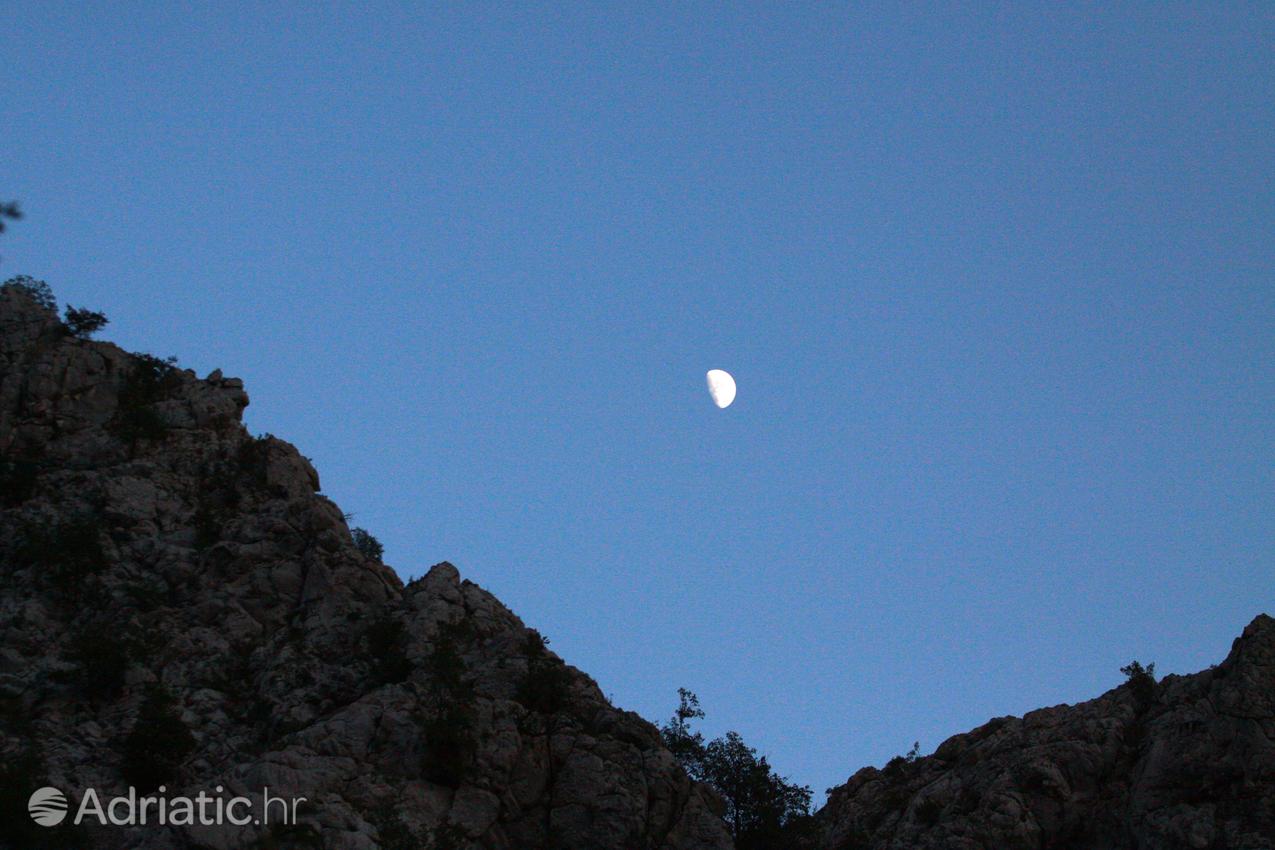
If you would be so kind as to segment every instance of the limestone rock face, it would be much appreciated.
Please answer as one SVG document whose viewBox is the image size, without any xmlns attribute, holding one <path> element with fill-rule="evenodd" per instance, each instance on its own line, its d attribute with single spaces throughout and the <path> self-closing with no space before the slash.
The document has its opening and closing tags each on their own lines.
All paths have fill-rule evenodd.
<svg viewBox="0 0 1275 850">
<path fill-rule="evenodd" d="M 18 287 L 0 287 L 0 850 L 65 847 L 146 850 L 333 848 L 340 850 L 730 850 L 719 797 L 686 777 L 649 723 L 608 703 L 592 680 L 560 660 L 502 604 L 443 562 L 405 587 L 393 570 L 359 550 L 338 506 L 322 495 L 314 467 L 283 439 L 249 436 L 240 419 L 248 400 L 241 381 L 215 372 L 205 378 L 161 360 L 70 335 L 55 314 Z M 944 742 L 931 757 L 856 772 L 816 816 L 816 850 L 1275 850 L 1275 620 L 1260 615 L 1244 632 L 1223 664 L 1194 675 L 1125 685 L 1089 702 L 998 719 Z M 299 798 L 299 823 L 37 826 L 27 814 L 28 796 L 46 784 L 66 791 L 73 811 L 91 787 L 106 801 L 135 786 L 143 795 L 162 782 L 167 798 L 196 795 Z"/>
<path fill-rule="evenodd" d="M 273 437 L 252 438 L 239 421 L 248 400 L 241 382 L 216 372 L 204 379 L 164 362 L 69 335 L 53 312 L 13 287 L 0 289 L 0 782 L 0 847 L 201 848 L 259 847 L 723 850 L 730 846 L 713 793 L 686 778 L 647 721 L 610 705 L 590 678 L 562 662 L 502 604 L 444 562 L 405 587 L 392 569 L 360 553 L 339 507 L 319 493 L 319 475 L 292 445 Z M 301 797 L 299 827 L 222 825 L 37 827 L 26 814 L 27 796 L 45 784 L 67 791 L 73 807 L 88 787 L 105 797 L 162 780 L 170 797 L 223 787 L 225 795 Z"/>
<path fill-rule="evenodd" d="M 1022 717 L 1003 717 L 945 741 L 931 756 L 908 763 L 901 759 L 883 769 L 863 768 L 833 792 L 818 816 L 821 829 L 820 850 L 930 848 L 946 850 L 1129 850 L 1258 850 L 1275 848 L 1275 619 L 1261 614 L 1245 630 L 1222 665 L 1188 676 L 1168 676 L 1156 684 L 1131 682 L 1087 703 L 1036 710 Z"/>
</svg>

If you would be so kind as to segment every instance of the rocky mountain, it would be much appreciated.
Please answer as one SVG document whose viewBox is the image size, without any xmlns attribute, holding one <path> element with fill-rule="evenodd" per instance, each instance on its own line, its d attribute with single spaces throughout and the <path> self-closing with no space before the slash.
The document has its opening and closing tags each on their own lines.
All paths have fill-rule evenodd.
<svg viewBox="0 0 1275 850">
<path fill-rule="evenodd" d="M 609 704 L 591 678 L 568 666 L 498 601 L 443 562 L 406 586 L 323 494 L 313 466 L 283 439 L 250 436 L 240 421 L 248 400 L 241 382 L 215 372 L 203 379 L 173 363 L 90 340 L 58 319 L 47 290 L 25 283 L 0 289 L 0 848 L 381 848 L 385 850 L 728 850 L 721 797 L 687 777 L 649 722 Z M 1223 664 L 1197 674 L 1154 680 L 1144 674 L 1093 701 L 997 719 L 943 743 L 933 755 L 860 770 L 776 850 L 1027 850 L 1275 849 L 1275 620 L 1261 615 L 1248 627 Z M 159 817 L 139 826 L 130 785 L 143 797 L 198 798 L 252 801 L 248 819 Z M 120 803 L 118 824 L 105 815 L 72 823 L 91 794 Z M 294 824 L 258 800 L 266 788 L 281 807 L 298 797 Z"/>
<path fill-rule="evenodd" d="M 833 792 L 818 817 L 821 834 L 819 850 L 1121 850 L 1257 850 L 1275 848 L 1275 619 L 1261 614 L 1244 631 L 1223 663 L 1194 675 L 1166 677 L 1158 683 L 1144 674 L 1092 701 L 1037 710 L 1022 717 L 1002 717 L 943 742 L 931 756 L 910 761 L 899 757 L 882 770 L 864 767 Z"/>
<path fill-rule="evenodd" d="M 701 850 L 730 847 L 713 792 L 688 780 L 649 723 L 611 705 L 591 679 L 565 664 L 511 612 L 444 562 L 407 586 L 353 537 L 340 508 L 320 493 L 318 473 L 292 445 L 273 437 L 253 437 L 240 422 L 248 398 L 240 381 L 215 372 L 204 379 L 164 361 L 72 335 L 37 287 L 0 288 L 0 807 L 0 846 L 127 848 L 537 848 Z M 128 785 L 175 795 L 257 796 L 264 787 L 279 801 L 298 797 L 297 824 L 269 823 L 156 825 L 156 809 L 146 827 L 71 821 L 91 788 L 103 800 L 126 794 Z M 39 826 L 28 813 L 29 796 L 44 785 L 64 791 L 70 808 L 59 826 Z"/>
</svg>

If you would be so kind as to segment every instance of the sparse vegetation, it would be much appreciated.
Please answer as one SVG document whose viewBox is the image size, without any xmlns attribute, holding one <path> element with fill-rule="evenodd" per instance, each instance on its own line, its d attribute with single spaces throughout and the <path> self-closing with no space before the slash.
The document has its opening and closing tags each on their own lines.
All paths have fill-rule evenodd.
<svg viewBox="0 0 1275 850">
<path fill-rule="evenodd" d="M 67 304 L 64 315 L 64 322 L 70 334 L 78 338 L 86 339 L 107 325 L 109 321 L 104 313 L 73 307 Z"/>
<path fill-rule="evenodd" d="M 457 623 L 442 623 L 434 639 L 431 650 L 426 662 L 433 686 L 451 698 L 465 697 L 469 696 L 465 675 L 467 668 L 460 651 L 460 642 L 470 635 L 464 620 Z"/>
<path fill-rule="evenodd" d="M 807 839 L 812 828 L 810 816 L 811 789 L 791 782 L 774 772 L 765 756 L 761 757 L 733 730 L 705 745 L 701 734 L 691 729 L 690 721 L 705 716 L 694 693 L 679 688 L 679 705 L 672 719 L 662 727 L 661 733 L 665 744 L 692 778 L 710 784 L 726 802 L 724 819 L 733 836 L 737 850 L 777 850 L 798 846 Z"/>
<path fill-rule="evenodd" d="M 896 756 L 889 760 L 882 771 L 885 773 L 891 775 L 902 773 L 906 768 L 916 762 L 919 756 L 919 742 L 914 741 L 913 745 L 906 754 Z"/>
<path fill-rule="evenodd" d="M 225 529 L 234 519 L 237 511 L 247 493 L 267 486 L 269 445 L 274 438 L 268 434 L 242 441 L 231 454 L 206 462 L 201 471 L 201 485 L 196 508 L 191 520 L 194 531 L 194 548 L 198 551 L 209 549 L 222 539 Z"/>
<path fill-rule="evenodd" d="M 239 471 L 250 479 L 255 485 L 263 487 L 268 483 L 268 467 L 269 447 L 274 438 L 272 434 L 267 433 L 255 437 L 242 443 L 237 451 L 237 460 Z"/>
<path fill-rule="evenodd" d="M 402 621 L 387 613 L 380 616 L 369 623 L 364 636 L 374 675 L 377 681 L 386 684 L 399 683 L 406 680 L 412 668 L 406 654 L 406 631 Z"/>
<path fill-rule="evenodd" d="M 20 533 L 14 559 L 18 564 L 45 569 L 57 589 L 65 595 L 76 597 L 84 580 L 101 569 L 106 557 L 102 547 L 103 524 L 100 515 L 86 513 L 53 523 L 28 522 Z"/>
<path fill-rule="evenodd" d="M 426 663 L 434 705 L 433 711 L 421 721 L 426 741 L 426 752 L 422 762 L 423 775 L 431 781 L 454 787 L 462 782 L 471 762 L 475 747 L 473 732 L 474 709 L 472 688 L 465 678 L 467 669 L 460 651 L 460 642 L 468 633 L 464 624 L 441 624 Z"/>
<path fill-rule="evenodd" d="M 163 359 L 146 354 L 137 354 L 134 365 L 122 384 L 119 397 L 119 408 L 111 425 L 112 430 L 122 439 L 132 443 L 142 440 L 159 440 L 166 435 L 169 426 L 154 408 L 154 404 L 167 396 L 179 383 L 175 357 Z"/>
<path fill-rule="evenodd" d="M 12 288 L 22 291 L 38 304 L 43 307 L 50 310 L 56 310 L 56 299 L 49 285 L 44 281 L 35 279 L 27 275 L 18 275 L 7 280 L 0 285 L 0 289 L 7 289 Z"/>
<path fill-rule="evenodd" d="M 426 752 L 422 762 L 422 772 L 426 780 L 451 787 L 458 787 L 464 779 L 469 767 L 475 747 L 473 735 L 472 708 L 468 702 L 447 701 L 442 703 L 429 715 L 422 720 L 421 724 L 426 743 Z"/>
<path fill-rule="evenodd" d="M 124 742 L 121 773 L 128 784 L 136 787 L 140 794 L 148 793 L 175 778 L 181 764 L 195 747 L 195 740 L 181 719 L 171 695 L 162 685 L 156 685 L 149 690 L 140 708 L 137 720 Z"/>
<path fill-rule="evenodd" d="M 679 705 L 670 721 L 665 724 L 661 731 L 664 744 L 691 777 L 698 780 L 704 776 L 704 767 L 705 743 L 702 733 L 692 730 L 690 725 L 691 721 L 704 718 L 705 714 L 701 708 L 697 696 L 686 688 L 678 688 Z"/>
<path fill-rule="evenodd" d="M 377 538 L 365 529 L 361 527 L 356 527 L 350 531 L 355 547 L 363 556 L 381 563 L 384 548 Z"/>
<path fill-rule="evenodd" d="M 1120 672 L 1126 676 L 1126 684 L 1130 686 L 1139 705 L 1145 707 L 1154 701 L 1156 693 L 1155 662 L 1144 666 L 1134 659 L 1131 663 L 1120 668 Z"/>
<path fill-rule="evenodd" d="M 569 695 L 570 675 L 564 664 L 550 655 L 547 650 L 548 640 L 533 629 L 527 633 L 523 651 L 528 663 L 528 672 L 517 688 L 515 699 L 529 709 L 545 714 L 554 714 L 565 706 Z"/>
<path fill-rule="evenodd" d="M 198 551 L 206 550 L 216 544 L 220 539 L 224 513 L 215 506 L 210 498 L 201 498 L 192 518 L 194 534 L 194 548 Z"/>
</svg>

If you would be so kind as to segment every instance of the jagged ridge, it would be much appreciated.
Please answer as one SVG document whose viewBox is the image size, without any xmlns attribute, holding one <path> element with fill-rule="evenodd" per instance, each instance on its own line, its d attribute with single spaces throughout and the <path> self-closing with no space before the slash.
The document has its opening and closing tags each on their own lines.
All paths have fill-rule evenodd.
<svg viewBox="0 0 1275 850">
<path fill-rule="evenodd" d="M 242 427 L 243 383 L 215 372 L 204 379 L 157 360 L 70 336 L 55 315 L 17 288 L 0 288 L 0 812 L 0 847 L 177 848 L 288 847 L 724 850 L 730 846 L 715 795 L 685 778 L 649 723 L 611 706 L 587 676 L 563 664 L 506 607 L 444 563 L 404 588 L 393 570 L 359 552 L 339 508 L 319 493 L 319 475 L 292 445 L 272 437 L 254 438 Z M 1171 676 L 1152 688 L 1120 687 L 1092 701 L 996 720 L 944 742 L 931 757 L 856 772 L 818 814 L 817 850 L 864 848 L 1024 849 L 1275 848 L 1275 621 L 1261 615 L 1247 628 L 1223 664 L 1190 677 Z M 25 816 L 26 795 L 43 784 L 121 794 L 128 781 L 162 778 L 173 795 L 221 784 L 233 795 L 268 786 L 279 795 L 308 797 L 304 829 L 281 832 L 250 827 L 41 830 Z"/>
<path fill-rule="evenodd" d="M 947 850 L 1069 850 L 1258 850 L 1275 847 L 1275 619 L 1261 614 L 1245 630 L 1222 665 L 1188 676 L 1167 676 L 1159 683 L 1132 681 L 1089 702 L 1041 709 L 1020 717 L 1002 717 L 943 742 L 931 756 L 908 763 L 900 758 L 883 770 L 865 767 L 834 791 L 818 816 L 822 832 L 820 850 L 908 848 Z"/>
<path fill-rule="evenodd" d="M 685 850 L 730 847 L 712 792 L 687 780 L 647 721 L 610 705 L 590 678 L 563 663 L 503 605 L 444 563 L 405 588 L 392 569 L 358 552 L 340 509 L 320 493 L 316 470 L 288 442 L 250 436 L 239 421 L 248 400 L 240 381 L 215 373 L 206 377 L 68 333 L 54 314 L 17 287 L 0 288 L 0 635 L 0 749 L 7 762 L 0 843 L 107 847 L 544 848 Z M 229 795 L 258 789 L 307 798 L 302 829 L 280 832 L 251 826 L 39 829 L 25 817 L 26 794 L 42 785 L 123 794 L 127 781 L 166 778 L 169 795 L 224 785 Z M 136 719 L 148 698 L 159 723 L 140 729 Z"/>
</svg>

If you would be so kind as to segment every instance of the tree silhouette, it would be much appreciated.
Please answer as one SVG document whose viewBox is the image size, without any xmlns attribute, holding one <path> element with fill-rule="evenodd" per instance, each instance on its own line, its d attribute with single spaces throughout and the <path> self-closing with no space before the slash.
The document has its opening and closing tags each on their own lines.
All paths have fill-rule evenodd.
<svg viewBox="0 0 1275 850">
<path fill-rule="evenodd" d="M 705 714 L 700 707 L 698 699 L 694 693 L 684 688 L 679 688 L 679 705 L 673 717 L 661 730 L 662 737 L 666 746 L 693 780 L 704 781 L 704 767 L 705 745 L 703 735 L 690 729 L 690 721 L 703 718 Z"/>
<path fill-rule="evenodd" d="M 690 721 L 705 717 L 696 695 L 687 689 L 679 689 L 679 705 L 672 718 L 661 729 L 662 740 L 692 779 L 705 782 L 716 790 L 726 804 L 724 819 L 732 834 L 737 850 L 791 850 L 803 843 L 810 827 L 811 788 L 800 786 L 775 773 L 764 756 L 758 757 L 755 749 L 748 746 L 737 732 L 731 731 L 705 745 L 702 733 L 691 730 Z"/>
<path fill-rule="evenodd" d="M 103 313 L 81 308 L 76 308 L 67 304 L 64 315 L 64 322 L 70 334 L 79 338 L 87 339 L 107 324 L 109 320 Z"/>
<path fill-rule="evenodd" d="M 1135 697 L 1140 706 L 1146 707 L 1155 700 L 1156 692 L 1155 663 L 1150 663 L 1144 667 L 1139 661 L 1135 660 L 1119 669 L 1127 678 L 1126 684 L 1130 686 Z"/>
</svg>

